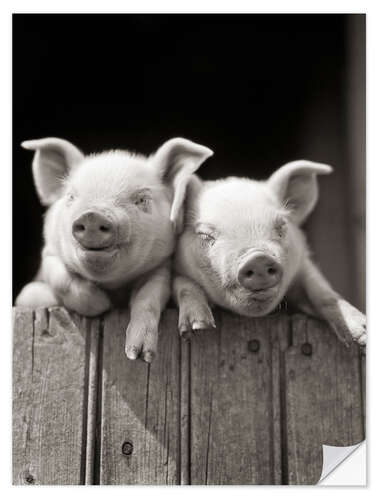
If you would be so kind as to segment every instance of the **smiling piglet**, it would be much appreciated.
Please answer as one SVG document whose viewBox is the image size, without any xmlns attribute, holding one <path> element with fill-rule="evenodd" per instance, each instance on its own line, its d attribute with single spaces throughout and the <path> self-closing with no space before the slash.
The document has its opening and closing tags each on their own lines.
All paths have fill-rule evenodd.
<svg viewBox="0 0 375 500">
<path fill-rule="evenodd" d="M 126 296 L 126 291 L 130 286 L 130 320 L 126 334 L 126 354 L 132 360 L 140 355 L 150 363 L 156 351 L 159 318 L 170 296 L 170 256 L 174 249 L 176 228 L 181 227 L 183 204 L 186 186 L 191 175 L 213 151 L 182 138 L 172 139 L 163 144 L 157 152 L 149 158 L 119 150 L 85 157 L 72 143 L 55 137 L 24 142 L 22 147 L 34 151 L 33 172 L 36 189 L 43 205 L 49 206 L 44 223 L 44 244 L 40 269 L 34 281 L 25 286 L 16 300 L 17 306 L 42 307 L 60 305 L 86 316 L 95 316 L 104 313 Z"/>
<path fill-rule="evenodd" d="M 299 227 L 315 206 L 318 196 L 317 174 L 330 174 L 332 168 L 326 165 L 303 160 L 284 165 L 265 181 L 256 181 L 245 178 L 232 177 L 216 181 L 201 182 L 196 175 L 191 179 L 186 197 L 186 214 L 185 229 L 177 244 L 175 263 L 176 274 L 173 284 L 173 294 L 179 306 L 179 332 L 184 335 L 215 326 L 209 304 L 215 304 L 244 316 L 253 317 L 263 316 L 274 310 L 285 296 L 300 310 L 326 320 L 340 339 L 347 345 L 353 340 L 362 345 L 366 343 L 365 316 L 334 291 L 311 259 L 304 235 Z"/>
</svg>

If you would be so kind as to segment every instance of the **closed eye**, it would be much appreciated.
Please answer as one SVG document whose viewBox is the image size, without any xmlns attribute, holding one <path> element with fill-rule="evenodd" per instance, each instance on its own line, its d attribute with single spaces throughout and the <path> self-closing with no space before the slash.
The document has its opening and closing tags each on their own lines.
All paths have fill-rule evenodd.
<svg viewBox="0 0 375 500">
<path fill-rule="evenodd" d="M 212 224 L 206 223 L 200 221 L 196 223 L 195 227 L 195 231 L 196 233 L 199 237 L 202 244 L 212 244 L 216 241 L 217 232 L 215 228 Z"/>
<path fill-rule="evenodd" d="M 198 235 L 204 239 L 212 239 L 214 238 L 211 234 L 202 232 L 198 232 Z"/>
<path fill-rule="evenodd" d="M 215 242 L 215 238 L 212 234 L 201 232 L 199 232 L 197 233 L 203 243 L 208 243 L 212 244 Z"/>
</svg>

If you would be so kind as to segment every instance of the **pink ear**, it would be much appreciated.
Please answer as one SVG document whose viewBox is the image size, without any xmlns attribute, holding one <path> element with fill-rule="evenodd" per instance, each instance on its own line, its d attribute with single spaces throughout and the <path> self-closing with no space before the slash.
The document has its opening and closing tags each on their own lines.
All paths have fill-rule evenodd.
<svg viewBox="0 0 375 500">
<path fill-rule="evenodd" d="M 187 186 L 192 175 L 208 157 L 213 156 L 213 151 L 206 147 L 182 138 L 174 138 L 164 143 L 157 151 L 152 159 L 153 165 L 158 171 L 163 182 L 173 187 L 174 195 L 170 214 L 170 218 L 175 227 L 177 232 L 181 232 L 183 223 L 183 204 Z"/>
<path fill-rule="evenodd" d="M 299 160 L 289 163 L 279 168 L 268 180 L 268 184 L 272 190 L 277 196 L 281 203 L 286 203 L 291 214 L 290 216 L 296 224 L 301 224 L 313 209 L 318 199 L 318 190 L 317 175 L 321 175 L 330 174 L 333 169 L 328 165 L 313 162 L 305 160 Z"/>
<path fill-rule="evenodd" d="M 25 141 L 20 145 L 26 149 L 35 151 L 33 162 L 33 174 L 37 192 L 42 204 L 49 205 L 58 200 L 63 180 L 76 165 L 81 162 L 84 156 L 75 146 L 66 140 L 55 138 L 44 138 L 44 139 Z"/>
</svg>

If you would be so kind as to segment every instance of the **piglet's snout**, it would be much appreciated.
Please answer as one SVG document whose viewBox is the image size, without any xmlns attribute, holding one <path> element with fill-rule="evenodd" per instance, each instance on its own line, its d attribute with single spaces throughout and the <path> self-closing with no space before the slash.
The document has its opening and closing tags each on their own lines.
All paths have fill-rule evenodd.
<svg viewBox="0 0 375 500">
<path fill-rule="evenodd" d="M 115 242 L 116 236 L 116 225 L 106 216 L 100 212 L 90 211 L 83 214 L 74 221 L 72 228 L 72 232 L 75 239 L 85 248 L 97 250 L 109 247 Z"/>
<path fill-rule="evenodd" d="M 240 267 L 238 271 L 238 280 L 242 286 L 254 292 L 263 290 L 274 286 L 280 282 L 282 275 L 282 268 L 272 257 L 260 252 L 256 252 L 251 255 Z"/>
</svg>

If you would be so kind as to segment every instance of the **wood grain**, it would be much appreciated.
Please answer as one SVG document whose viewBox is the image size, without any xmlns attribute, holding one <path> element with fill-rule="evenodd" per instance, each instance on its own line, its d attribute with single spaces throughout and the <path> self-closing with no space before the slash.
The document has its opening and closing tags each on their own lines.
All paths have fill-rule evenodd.
<svg viewBox="0 0 375 500">
<path fill-rule="evenodd" d="M 130 361 L 125 357 L 124 349 L 128 312 L 112 312 L 101 320 L 92 320 L 70 315 L 62 308 L 34 311 L 14 309 L 13 396 L 13 482 L 19 484 L 315 484 L 320 475 L 322 463 L 321 444 L 344 446 L 360 442 L 364 437 L 365 415 L 365 358 L 355 346 L 348 350 L 340 344 L 325 324 L 301 315 L 290 317 L 283 315 L 258 319 L 241 318 L 224 311 L 215 312 L 217 331 L 195 335 L 190 343 L 180 342 L 177 327 L 177 310 L 168 310 L 163 314 L 157 357 L 150 366 L 141 360 Z"/>
<path fill-rule="evenodd" d="M 322 468 L 322 445 L 347 446 L 355 444 L 363 440 L 364 434 L 362 419 L 362 402 L 359 351 L 356 346 L 346 349 L 324 323 L 301 316 L 296 316 L 293 320 L 293 344 L 285 353 L 286 406 L 287 450 L 288 484 L 314 484 L 319 480 Z"/>
<path fill-rule="evenodd" d="M 86 393 L 86 329 L 76 324 L 65 310 L 60 308 L 54 308 L 49 311 L 40 308 L 34 313 L 20 309 L 15 311 L 14 323 L 13 384 L 13 478 L 14 484 L 83 484 L 84 478 L 86 443 L 85 401 Z"/>
<path fill-rule="evenodd" d="M 181 456 L 180 477 L 180 484 L 185 485 L 190 484 L 190 462 L 191 458 L 190 453 L 190 409 L 191 405 L 190 396 L 190 343 L 183 340 L 181 340 L 180 345 L 181 358 L 180 375 L 180 452 Z M 176 313 L 176 322 L 178 317 Z"/>
<path fill-rule="evenodd" d="M 126 358 L 124 352 L 126 326 L 128 322 L 128 313 L 113 312 L 106 319 L 104 328 L 103 347 L 103 374 L 102 387 L 100 484 L 178 484 L 180 479 L 180 351 L 176 311 L 166 311 L 162 318 L 157 357 L 150 366 L 141 360 L 131 361 Z"/>
<path fill-rule="evenodd" d="M 191 344 L 191 484 L 281 484 L 281 463 L 279 360 L 279 350 L 286 346 L 288 333 L 288 319 L 283 317 L 254 320 L 239 317 L 223 311 L 216 316 L 217 331 L 194 337 Z M 257 341 L 260 347 L 257 352 Z"/>
<path fill-rule="evenodd" d="M 367 405 L 366 390 L 367 386 L 366 381 L 366 355 L 365 351 L 361 351 L 361 378 L 362 400 L 362 413 L 363 427 L 366 432 L 366 403 Z"/>
</svg>

